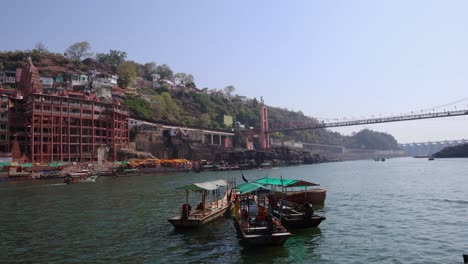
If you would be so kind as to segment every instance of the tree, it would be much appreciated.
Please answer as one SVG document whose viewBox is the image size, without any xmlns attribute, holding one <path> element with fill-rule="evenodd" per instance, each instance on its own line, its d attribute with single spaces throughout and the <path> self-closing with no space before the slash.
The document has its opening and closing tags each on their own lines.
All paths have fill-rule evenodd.
<svg viewBox="0 0 468 264">
<path fill-rule="evenodd" d="M 231 94 L 235 91 L 235 87 L 232 85 L 225 87 L 224 90 L 224 94 L 229 98 L 231 98 Z"/>
<path fill-rule="evenodd" d="M 180 79 L 182 85 L 186 86 L 187 84 L 194 83 L 194 79 L 193 75 L 184 73 L 177 73 L 173 76 L 176 78 Z"/>
<path fill-rule="evenodd" d="M 119 65 L 117 69 L 118 79 L 118 83 L 120 87 L 126 88 L 132 83 L 137 75 L 137 68 L 134 62 L 129 61 L 125 61 Z"/>
<path fill-rule="evenodd" d="M 37 44 L 36 42 L 35 49 L 37 50 L 41 53 L 47 53 L 48 51 L 47 47 L 42 42 L 38 42 Z"/>
<path fill-rule="evenodd" d="M 91 45 L 86 41 L 82 41 L 84 42 L 78 42 L 74 44 L 73 43 L 70 47 L 69 46 L 65 52 L 65 56 L 74 59 L 79 60 L 92 56 L 92 53 L 89 52 L 90 48 L 91 50 Z"/>
<path fill-rule="evenodd" d="M 159 75 L 159 79 L 163 79 L 168 80 L 173 77 L 173 72 L 169 66 L 165 64 L 162 65 L 158 66 L 157 65 L 156 73 Z"/>
<path fill-rule="evenodd" d="M 127 53 L 123 51 L 114 50 L 110 50 L 108 54 L 102 53 L 97 54 L 96 57 L 97 60 L 109 68 L 115 73 L 117 69 L 118 66 L 123 62 L 124 62 L 127 56 Z"/>
<path fill-rule="evenodd" d="M 153 81 L 153 75 L 157 73 L 157 66 L 155 62 L 148 62 L 150 63 L 145 63 L 142 68 L 143 68 L 143 76 L 146 80 Z"/>
</svg>

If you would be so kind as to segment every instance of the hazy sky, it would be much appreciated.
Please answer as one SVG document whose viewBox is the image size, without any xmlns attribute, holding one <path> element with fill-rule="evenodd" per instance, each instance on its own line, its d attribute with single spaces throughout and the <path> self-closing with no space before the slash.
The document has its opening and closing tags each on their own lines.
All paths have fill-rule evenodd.
<svg viewBox="0 0 468 264">
<path fill-rule="evenodd" d="M 79 41 L 91 42 L 93 52 L 106 52 L 110 49 L 126 51 L 129 59 L 142 63 L 153 61 L 170 65 L 175 72 L 193 73 L 198 87 L 221 88 L 234 84 L 237 94 L 253 97 L 263 96 L 266 104 L 301 111 L 306 115 L 323 118 L 367 117 L 420 111 L 468 97 L 468 1 L 396 1 L 307 0 L 301 1 L 202 1 L 157 1 L 153 0 L 141 1 L 28 1 L 17 0 L 3 2 L 0 23 L 3 27 L 0 50 L 17 50 L 32 49 L 37 42 L 42 42 L 53 52 L 63 52 L 70 45 Z M 392 134 L 400 142 L 406 142 L 468 138 L 468 117 L 450 118 L 367 126 L 367 128 Z M 364 127 L 349 127 L 337 130 L 348 134 Z M 457 107 L 468 109 L 468 100 L 459 103 Z"/>
</svg>

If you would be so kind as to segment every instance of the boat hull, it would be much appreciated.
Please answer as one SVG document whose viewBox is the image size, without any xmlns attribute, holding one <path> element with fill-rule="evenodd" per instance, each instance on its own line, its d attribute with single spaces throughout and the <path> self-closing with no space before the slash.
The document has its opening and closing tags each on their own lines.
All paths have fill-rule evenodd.
<svg viewBox="0 0 468 264">
<path fill-rule="evenodd" d="M 284 195 L 284 199 L 291 202 L 302 205 L 303 204 L 307 202 L 307 203 L 311 203 L 314 207 L 320 207 L 324 206 L 327 191 L 324 189 L 312 189 L 305 191 L 289 192 Z M 278 199 L 282 198 L 282 194 L 283 193 L 280 192 L 276 193 L 277 200 Z"/>
<path fill-rule="evenodd" d="M 291 217 L 285 216 L 281 217 L 281 223 L 285 226 L 293 228 L 309 228 L 318 227 L 322 221 L 326 219 L 325 217 L 314 215 L 314 216 L 308 219 L 304 219 L 303 216 L 297 217 Z"/>
<path fill-rule="evenodd" d="M 197 210 L 189 215 L 187 219 L 181 219 L 180 215 L 167 220 L 176 228 L 197 228 L 215 220 L 223 216 L 231 207 L 227 204 L 219 208 L 213 209 L 201 210 Z"/>
<path fill-rule="evenodd" d="M 266 227 L 263 226 L 259 227 L 246 227 L 242 225 L 241 221 L 235 218 L 235 225 L 238 232 L 244 242 L 251 246 L 279 246 L 284 244 L 291 235 L 288 231 L 277 222 L 276 221 L 277 230 L 274 232 L 268 232 Z"/>
</svg>

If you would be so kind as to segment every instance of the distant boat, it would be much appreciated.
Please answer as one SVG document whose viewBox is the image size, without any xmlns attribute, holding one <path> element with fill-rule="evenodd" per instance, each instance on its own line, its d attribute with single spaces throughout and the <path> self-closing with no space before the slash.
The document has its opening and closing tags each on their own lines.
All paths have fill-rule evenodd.
<svg viewBox="0 0 468 264">
<path fill-rule="evenodd" d="M 431 156 L 427 159 L 430 161 L 434 160 L 434 158 L 435 157 Z"/>
<path fill-rule="evenodd" d="M 80 171 L 68 173 L 66 177 L 65 178 L 64 183 L 68 184 L 83 183 L 89 183 L 96 182 L 96 181 L 99 176 L 97 175 L 92 175 L 92 173 L 86 170 L 81 170 L 83 171 Z"/>
<path fill-rule="evenodd" d="M 186 199 L 185 204 L 182 205 L 182 209 L 180 214 L 174 217 L 167 219 L 175 228 L 196 228 L 213 221 L 224 215 L 231 206 L 230 199 L 230 191 L 228 183 L 226 180 L 216 180 L 207 182 L 195 183 L 177 188 L 178 189 L 184 189 L 186 192 Z M 192 208 L 188 202 L 189 191 L 200 193 L 202 198 L 201 202 L 193 212 Z M 209 193 L 211 193 L 216 197 L 213 197 L 214 202 L 207 204 L 206 199 Z M 223 187 L 226 187 L 226 192 L 222 198 L 217 197 Z"/>
<path fill-rule="evenodd" d="M 383 162 L 386 160 L 383 156 L 381 159 L 382 163 Z"/>
</svg>

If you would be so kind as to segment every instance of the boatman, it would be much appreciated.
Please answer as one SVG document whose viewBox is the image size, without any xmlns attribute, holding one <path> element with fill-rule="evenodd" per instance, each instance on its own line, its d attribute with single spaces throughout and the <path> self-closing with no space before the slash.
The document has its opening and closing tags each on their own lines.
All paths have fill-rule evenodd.
<svg viewBox="0 0 468 264">
<path fill-rule="evenodd" d="M 184 205 L 183 203 L 182 209 L 181 220 L 187 220 L 190 214 L 191 208 L 190 204 L 186 203 Z"/>
</svg>

